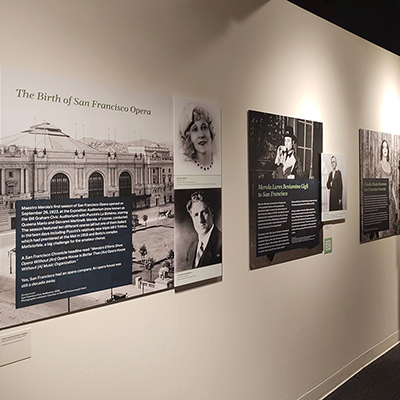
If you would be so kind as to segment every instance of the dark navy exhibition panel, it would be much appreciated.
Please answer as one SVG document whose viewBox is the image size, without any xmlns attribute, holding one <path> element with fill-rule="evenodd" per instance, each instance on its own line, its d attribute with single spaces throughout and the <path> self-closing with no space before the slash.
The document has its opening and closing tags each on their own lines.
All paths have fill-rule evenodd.
<svg viewBox="0 0 400 400">
<path fill-rule="evenodd" d="M 116 198 L 40 200 L 18 201 L 16 207 L 16 308 L 24 307 L 120 286 L 132 283 L 132 199 L 124 197 Z M 51 215 L 52 210 L 40 211 L 45 207 L 62 207 L 66 210 L 70 205 L 72 210 L 92 208 L 101 211 L 88 213 L 87 218 L 77 213 L 62 221 L 60 214 Z M 119 216 L 113 220 L 111 209 L 114 205 L 120 209 Z M 25 212 L 30 209 L 40 208 L 27 219 Z M 35 224 L 35 218 L 41 224 L 34 229 L 29 223 Z M 33 234 L 27 237 L 27 230 Z M 108 213 L 108 220 L 103 216 Z M 58 229 L 55 224 L 60 224 Z"/>
<path fill-rule="evenodd" d="M 362 234 L 367 234 L 376 233 L 380 231 L 384 231 L 389 229 L 389 179 L 385 178 L 362 178 L 362 194 L 363 198 L 362 209 Z"/>
<path fill-rule="evenodd" d="M 257 257 L 266 256 L 279 252 L 300 248 L 313 248 L 319 244 L 319 233 L 321 226 L 320 193 L 320 182 L 316 179 L 303 180 L 279 179 L 257 180 L 256 196 L 257 200 L 257 208 L 256 253 Z"/>
</svg>

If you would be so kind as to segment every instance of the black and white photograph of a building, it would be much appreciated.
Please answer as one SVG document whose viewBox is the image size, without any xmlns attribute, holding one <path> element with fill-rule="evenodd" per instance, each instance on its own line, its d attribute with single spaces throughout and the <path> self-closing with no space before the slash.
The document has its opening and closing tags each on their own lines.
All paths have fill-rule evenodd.
<svg viewBox="0 0 400 400">
<path fill-rule="evenodd" d="M 84 198 L 132 196 L 134 210 L 173 204 L 173 163 L 172 150 L 157 143 L 143 140 L 137 142 L 121 143 L 114 140 L 100 140 L 92 138 L 73 139 L 70 135 L 47 122 L 32 126 L 18 134 L 0 139 L 0 231 L 15 228 L 15 202 L 19 200 L 40 199 Z"/>
</svg>

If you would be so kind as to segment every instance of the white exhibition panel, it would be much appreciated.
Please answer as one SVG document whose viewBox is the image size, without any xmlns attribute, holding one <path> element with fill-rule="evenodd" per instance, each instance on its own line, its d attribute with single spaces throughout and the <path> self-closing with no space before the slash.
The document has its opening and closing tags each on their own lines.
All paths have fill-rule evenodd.
<svg viewBox="0 0 400 400">
<path fill-rule="evenodd" d="M 283 0 L 221 1 L 173 0 L 53 1 L 39 0 L 16 2 L 0 0 L 0 65 L 156 94 L 182 96 L 220 104 L 222 111 L 222 194 L 224 257 L 222 281 L 177 292 L 169 291 L 105 307 L 31 324 L 31 358 L 0 368 L 1 397 L 11 400 L 138 398 L 143 399 L 295 399 L 302 396 L 358 357 L 399 330 L 398 238 L 394 237 L 359 245 L 359 190 L 358 129 L 362 128 L 398 134 L 400 126 L 400 58 L 334 26 Z M 346 223 L 332 225 L 333 252 L 249 272 L 247 162 L 247 113 L 249 109 L 320 121 L 324 124 L 324 152 L 347 155 L 348 203 Z"/>
</svg>

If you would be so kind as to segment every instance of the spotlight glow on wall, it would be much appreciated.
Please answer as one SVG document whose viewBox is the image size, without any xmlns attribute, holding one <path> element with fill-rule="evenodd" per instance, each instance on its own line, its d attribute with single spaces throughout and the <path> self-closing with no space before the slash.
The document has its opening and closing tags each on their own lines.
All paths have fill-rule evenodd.
<svg viewBox="0 0 400 400">
<path fill-rule="evenodd" d="M 296 108 L 295 115 L 299 117 L 315 121 L 321 121 L 322 119 L 321 115 L 321 111 L 317 100 L 314 94 L 310 93 L 304 93 L 301 97 Z"/>
<path fill-rule="evenodd" d="M 399 118 L 400 110 L 400 102 L 397 89 L 391 84 L 386 87 L 383 96 L 381 106 L 381 123 L 382 131 L 388 133 L 399 134 L 400 128 L 400 122 Z"/>
</svg>

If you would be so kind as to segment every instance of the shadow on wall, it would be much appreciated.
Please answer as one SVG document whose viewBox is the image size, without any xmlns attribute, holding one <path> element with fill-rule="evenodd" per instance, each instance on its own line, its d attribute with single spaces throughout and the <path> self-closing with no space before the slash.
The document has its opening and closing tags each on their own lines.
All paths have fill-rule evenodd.
<svg viewBox="0 0 400 400">
<path fill-rule="evenodd" d="M 182 0 L 154 4 L 150 2 L 144 3 L 139 2 L 140 7 L 135 6 L 130 2 L 124 2 L 124 15 L 120 9 L 109 11 L 119 16 L 119 24 L 124 43 L 125 54 L 120 54 L 121 57 L 139 61 L 141 69 L 136 69 L 149 76 L 152 82 L 159 72 L 159 65 L 163 65 L 163 70 L 172 70 L 184 80 L 185 75 L 192 73 L 192 64 L 200 64 L 203 68 L 212 69 L 212 64 L 206 61 L 204 56 L 218 39 L 223 36 L 232 25 L 245 20 L 271 1 L 269 0 L 199 0 L 183 1 Z M 145 41 L 128 40 L 123 30 L 123 26 L 129 27 L 127 32 L 138 37 L 146 37 Z M 153 49 L 150 53 L 158 55 L 155 64 L 152 56 L 149 57 L 149 48 Z M 135 21 L 133 28 L 129 16 Z M 214 64 L 219 64 L 217 59 Z"/>
<path fill-rule="evenodd" d="M 203 18 L 203 22 L 214 19 L 216 24 L 220 25 L 221 20 L 226 19 L 227 25 L 230 19 L 239 22 L 244 20 L 257 11 L 257 10 L 270 1 L 271 0 L 245 0 L 247 1 L 239 0 L 194 0 L 190 5 L 188 2 L 188 6 L 191 6 L 197 14 Z"/>
<path fill-rule="evenodd" d="M 142 0 L 128 1 L 124 0 L 104 1 L 88 0 L 84 2 L 77 0 L 66 2 L 59 1 L 30 4 L 22 8 L 13 3 L 8 4 L 0 17 L 2 29 L 11 37 L 15 38 L 14 47 L 21 48 L 28 58 L 33 59 L 33 70 L 36 62 L 41 70 L 41 59 L 50 58 L 55 62 L 46 64 L 49 70 L 62 70 L 59 64 L 65 67 L 66 75 L 72 70 L 80 70 L 82 65 L 89 69 L 92 64 L 99 75 L 110 76 L 110 70 L 126 85 L 131 80 L 141 82 L 146 75 L 156 88 L 162 87 L 165 78 L 164 71 L 171 71 L 183 80 L 192 73 L 192 66 L 200 63 L 200 71 L 212 69 L 213 65 L 205 55 L 219 38 L 224 35 L 231 26 L 245 20 L 271 1 L 269 0 L 186 0 L 154 1 Z M 28 26 L 32 20 L 36 21 L 34 35 L 29 29 L 21 28 L 17 30 L 10 22 L 17 15 L 22 27 Z M 5 46 L 5 58 L 12 59 L 14 52 Z M 37 42 L 41 44 L 40 57 L 37 52 Z"/>
<path fill-rule="evenodd" d="M 189 57 L 196 57 L 194 53 L 199 52 L 217 39 L 225 33 L 230 26 L 232 22 L 238 23 L 245 20 L 261 8 L 267 4 L 270 0 L 195 0 L 187 2 L 181 2 L 179 6 L 173 7 L 166 6 L 163 10 L 165 16 L 162 23 L 164 27 L 159 26 L 158 30 L 160 34 L 155 35 L 159 37 L 155 44 L 160 49 L 167 49 L 174 54 L 175 62 L 180 59 L 183 60 Z M 173 23 L 176 29 L 172 30 L 167 27 Z M 170 33 L 168 38 L 164 34 L 166 30 Z"/>
</svg>

